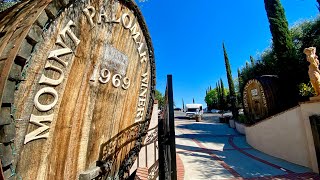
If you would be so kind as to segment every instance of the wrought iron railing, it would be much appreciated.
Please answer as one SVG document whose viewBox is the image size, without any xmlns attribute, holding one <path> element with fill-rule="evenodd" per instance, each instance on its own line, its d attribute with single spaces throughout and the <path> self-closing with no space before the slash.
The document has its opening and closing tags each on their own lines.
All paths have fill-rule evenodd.
<svg viewBox="0 0 320 180">
<path fill-rule="evenodd" d="M 158 150 L 158 125 L 156 125 L 156 126 L 148 130 L 147 136 L 144 143 L 139 155 L 137 159 L 136 169 L 138 169 L 140 167 L 145 167 L 149 170 L 147 172 L 148 176 L 148 180 L 152 180 L 156 179 L 159 175 L 159 171 Z M 143 158 L 140 158 L 140 156 L 143 156 Z"/>
<path fill-rule="evenodd" d="M 161 117 L 159 120 L 158 128 L 159 132 L 159 136 L 158 140 L 159 146 L 159 179 L 172 180 L 176 180 L 177 178 L 176 154 L 175 139 L 174 113 L 173 104 L 173 92 L 172 79 L 172 75 L 168 75 L 167 78 L 167 84 L 165 96 L 165 106 Z"/>
<path fill-rule="evenodd" d="M 95 167 L 84 172 L 79 175 L 79 180 L 101 179 L 105 179 L 109 178 L 114 179 L 126 179 L 129 175 L 129 171 L 134 162 L 134 160 L 138 155 L 143 144 L 143 140 L 147 133 L 147 129 L 149 126 L 150 119 L 146 121 L 141 121 L 133 124 L 120 132 L 115 136 L 100 146 L 99 160 L 97 162 Z M 122 149 L 133 142 L 134 146 L 130 151 L 125 158 L 124 162 L 120 166 L 122 167 L 115 175 L 111 174 L 118 155 Z"/>
</svg>

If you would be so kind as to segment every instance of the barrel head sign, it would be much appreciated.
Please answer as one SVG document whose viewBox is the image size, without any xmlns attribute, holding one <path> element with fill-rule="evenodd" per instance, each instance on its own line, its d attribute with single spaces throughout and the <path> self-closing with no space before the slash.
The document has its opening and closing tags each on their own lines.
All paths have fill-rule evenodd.
<svg viewBox="0 0 320 180">
<path fill-rule="evenodd" d="M 106 170 L 110 178 L 119 178 L 119 173 L 125 174 L 131 163 L 133 155 L 137 150 L 149 123 L 152 110 L 155 81 L 155 71 L 152 44 L 143 18 L 135 3 L 128 1 L 105 0 L 89 1 L 71 1 L 64 4 L 65 1 L 47 1 L 48 3 L 38 0 L 28 2 L 34 6 L 26 6 L 20 10 L 37 16 L 26 16 L 26 21 L 30 19 L 34 21 L 31 30 L 35 26 L 42 28 L 39 41 L 34 44 L 32 51 L 26 62 L 22 67 L 24 80 L 17 84 L 14 101 L 15 111 L 14 115 L 17 122 L 15 144 L 17 154 L 15 158 L 15 170 L 18 176 L 24 179 L 78 179 L 81 174 L 97 167 L 97 162 L 104 163 L 109 163 Z M 39 25 L 42 20 L 48 18 L 43 27 Z"/>
<path fill-rule="evenodd" d="M 252 121 L 255 121 L 260 119 L 266 117 L 266 116 L 268 112 L 267 106 L 268 108 L 264 90 L 260 82 L 256 79 L 250 79 L 246 84 L 243 91 L 243 103 L 244 109 L 246 113 Z"/>
</svg>

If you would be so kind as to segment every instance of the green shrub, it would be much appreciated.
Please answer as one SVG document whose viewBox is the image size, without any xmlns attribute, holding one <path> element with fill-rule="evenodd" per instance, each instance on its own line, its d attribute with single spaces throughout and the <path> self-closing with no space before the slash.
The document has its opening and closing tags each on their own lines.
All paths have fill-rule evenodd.
<svg viewBox="0 0 320 180">
<path fill-rule="evenodd" d="M 238 121 L 239 123 L 248 124 L 246 125 L 250 124 L 250 120 L 243 114 L 239 114 L 237 122 Z"/>
<path fill-rule="evenodd" d="M 310 81 L 309 83 L 305 84 L 307 83 L 303 83 L 299 84 L 299 94 L 304 97 L 310 97 L 315 95 L 315 93 L 314 89 L 311 84 Z"/>
</svg>

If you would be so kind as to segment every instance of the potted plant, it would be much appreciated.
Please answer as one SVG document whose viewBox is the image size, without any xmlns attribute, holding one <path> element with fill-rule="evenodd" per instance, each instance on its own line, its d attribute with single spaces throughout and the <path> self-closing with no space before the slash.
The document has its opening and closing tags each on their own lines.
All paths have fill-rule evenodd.
<svg viewBox="0 0 320 180">
<path fill-rule="evenodd" d="M 221 113 L 221 117 L 219 117 L 219 122 L 221 123 L 225 123 L 226 121 L 226 117 L 225 119 L 224 114 L 223 110 L 218 113 Z"/>
<path fill-rule="evenodd" d="M 195 117 L 196 122 L 200 122 L 201 120 L 201 115 L 200 114 L 196 114 Z"/>
</svg>

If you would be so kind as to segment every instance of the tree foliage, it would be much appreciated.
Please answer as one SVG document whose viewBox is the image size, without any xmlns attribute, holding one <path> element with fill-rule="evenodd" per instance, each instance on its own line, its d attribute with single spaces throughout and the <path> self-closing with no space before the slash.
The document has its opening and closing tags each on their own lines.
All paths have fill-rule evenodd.
<svg viewBox="0 0 320 180">
<path fill-rule="evenodd" d="M 164 97 L 160 91 L 156 90 L 155 93 L 155 99 L 158 100 L 158 105 L 159 109 L 163 109 L 165 102 L 165 101 Z"/>
<path fill-rule="evenodd" d="M 294 59 L 296 59 L 295 70 L 287 75 L 292 79 L 294 84 L 297 88 L 299 92 L 294 92 L 300 96 L 300 100 L 306 99 L 302 96 L 308 96 L 312 95 L 311 89 L 305 87 L 308 83 L 309 85 L 308 68 L 309 63 L 306 60 L 305 54 L 303 54 L 303 49 L 307 47 L 313 46 L 320 50 L 320 17 L 312 20 L 306 20 L 297 24 L 289 30 L 292 37 L 294 43 L 294 47 L 296 52 Z M 241 93 L 246 82 L 250 79 L 264 75 L 280 75 L 282 70 L 279 66 L 275 52 L 275 47 L 273 46 L 265 50 L 255 62 L 254 66 L 246 67 L 242 68 L 240 73 L 238 74 L 239 88 Z M 304 92 L 309 91 L 311 92 Z"/>
<path fill-rule="evenodd" d="M 286 107 L 294 106 L 298 101 L 298 86 L 295 82 L 300 79 L 296 72 L 299 71 L 299 62 L 296 55 L 296 50 L 294 46 L 293 39 L 288 27 L 288 23 L 286 18 L 284 9 L 281 4 L 279 0 L 264 0 L 266 12 L 267 12 L 267 16 L 269 21 L 270 31 L 272 35 L 273 46 L 273 50 L 276 56 L 276 63 L 280 70 L 278 74 L 281 82 L 284 86 L 286 94 L 284 95 L 286 100 Z"/>
<path fill-rule="evenodd" d="M 219 103 L 219 109 L 224 110 L 225 110 L 226 106 L 226 97 L 224 85 L 222 79 L 220 79 L 220 88 Z"/>
<path fill-rule="evenodd" d="M 182 108 L 184 111 L 185 107 L 184 100 L 182 98 Z"/>
<path fill-rule="evenodd" d="M 214 88 L 214 89 L 208 92 L 205 97 L 205 101 L 207 104 L 209 106 L 217 103 L 218 96 L 217 89 L 218 88 Z M 211 107 L 210 109 L 212 109 Z"/>
<path fill-rule="evenodd" d="M 255 65 L 255 61 L 253 57 L 250 55 L 250 58 L 251 66 L 254 66 Z"/>
<path fill-rule="evenodd" d="M 288 23 L 286 18 L 284 9 L 281 4 L 279 0 L 264 0 L 266 12 L 267 12 L 267 16 L 269 21 L 269 25 L 272 36 L 274 49 L 278 59 L 282 61 L 283 61 L 283 58 L 287 58 L 290 53 L 294 53 L 294 47 L 292 38 L 288 27 Z"/>
<path fill-rule="evenodd" d="M 17 0 L 3 0 L 5 1 L 1 1 L 0 4 L 0 12 L 1 12 L 11 7 L 17 3 L 21 1 Z"/>
<path fill-rule="evenodd" d="M 224 93 L 222 93 L 221 88 L 222 90 L 221 86 L 220 79 L 217 84 L 216 88 L 214 88 L 206 94 L 205 99 L 206 104 L 207 102 L 208 110 L 215 109 L 219 109 L 224 110 L 229 109 L 231 105 L 230 104 L 230 98 L 228 98 L 229 96 L 229 90 L 224 88 L 224 86 L 223 89 L 224 89 Z M 220 104 L 223 103 L 225 104 Z M 222 85 L 223 86 L 223 83 Z"/>
<path fill-rule="evenodd" d="M 236 94 L 233 80 L 231 70 L 228 56 L 224 43 L 223 44 L 223 48 L 225 64 L 226 68 L 228 83 L 230 95 L 231 110 L 232 110 L 233 117 L 237 119 L 238 115 L 238 111 L 236 107 Z"/>
<path fill-rule="evenodd" d="M 320 21 L 319 16 L 317 19 L 304 21 L 296 25 L 289 30 L 285 17 L 284 12 L 279 0 L 265 0 L 265 5 L 270 25 L 270 31 L 272 32 L 273 40 L 273 45 L 262 53 L 257 59 L 253 65 L 242 68 L 240 73 L 238 74 L 239 89 L 242 93 L 245 83 L 249 80 L 262 75 L 277 75 L 280 79 L 282 85 L 287 88 L 287 99 L 292 100 L 291 106 L 295 104 L 299 100 L 304 100 L 304 96 L 312 94 L 312 92 L 306 93 L 310 89 L 305 86 L 309 83 L 308 70 L 308 63 L 304 54 L 303 53 L 303 48 L 313 46 L 320 50 Z"/>
</svg>

